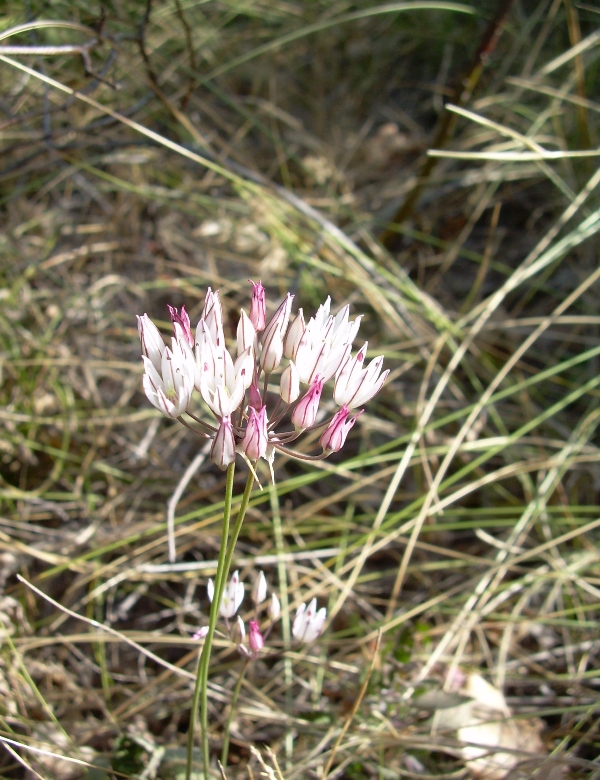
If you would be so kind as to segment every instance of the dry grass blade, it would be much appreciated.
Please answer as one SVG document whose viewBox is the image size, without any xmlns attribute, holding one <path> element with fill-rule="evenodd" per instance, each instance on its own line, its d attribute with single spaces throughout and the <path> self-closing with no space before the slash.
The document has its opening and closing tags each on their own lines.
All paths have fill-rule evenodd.
<svg viewBox="0 0 600 780">
<path fill-rule="evenodd" d="M 208 620 L 207 582 L 219 557 L 224 478 L 193 435 L 152 409 L 143 394 L 135 314 L 148 313 L 166 336 L 171 327 L 167 306 L 185 307 L 196 324 L 209 286 L 220 290 L 228 341 L 240 307 L 249 307 L 249 278 L 263 281 L 273 304 L 290 290 L 307 313 L 330 295 L 334 312 L 348 303 L 362 318 L 369 359 L 381 354 L 391 372 L 385 387 L 355 423 L 344 450 L 316 466 L 281 456 L 274 461 L 275 484 L 262 464 L 233 561 L 247 583 L 262 569 L 284 612 L 235 692 L 242 664 L 227 637 L 219 635 L 211 665 L 209 741 L 213 762 L 221 752 L 225 723 L 230 723 L 230 760 L 213 777 L 313 778 L 466 777 L 480 771 L 470 758 L 481 742 L 463 723 L 433 735 L 438 710 L 460 706 L 469 674 L 497 690 L 507 732 L 538 723 L 548 756 L 524 756 L 519 746 L 492 743 L 489 751 L 524 759 L 523 776 L 592 777 L 597 770 L 600 423 L 599 208 L 597 145 L 598 14 L 585 4 L 552 0 L 528 4 L 489 0 L 479 5 L 433 2 L 347 4 L 290 2 L 198 3 L 137 1 L 108 5 L 102 16 L 81 0 L 51 6 L 32 0 L 26 7 L 10 1 L 0 35 L 0 210 L 0 775 L 4 778 L 180 778 L 198 644 L 192 637 Z M 329 610 L 326 631 L 308 648 L 293 642 L 292 625 L 298 604 L 314 598 Z M 240 615 L 266 626 L 265 607 L 256 616 L 247 595 Z M 476 48 L 493 26 L 497 19 L 489 62 Z M 245 468 L 240 459 L 233 509 L 239 507 Z M 457 98 L 457 85 L 468 71 L 474 77 Z M 331 395 L 323 394 L 324 414 L 336 410 Z M 305 452 L 319 449 L 314 431 Z M 438 128 L 452 128 L 435 147 Z M 393 221 L 409 201 L 409 216 Z"/>
</svg>

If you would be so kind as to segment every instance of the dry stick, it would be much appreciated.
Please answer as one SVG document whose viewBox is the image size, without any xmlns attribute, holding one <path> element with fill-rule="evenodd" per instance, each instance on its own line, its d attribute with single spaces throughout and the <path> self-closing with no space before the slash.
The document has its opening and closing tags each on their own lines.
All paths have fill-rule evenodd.
<svg viewBox="0 0 600 780">
<path fill-rule="evenodd" d="M 120 632 L 93 619 L 81 615 L 67 608 L 59 603 L 28 581 L 22 575 L 17 574 L 18 580 L 55 607 L 72 617 L 82 621 L 116 637 L 120 640 L 137 650 L 145 656 L 180 676 L 184 676 L 190 679 L 196 679 L 194 675 L 166 661 L 127 637 Z M 156 637 L 153 637 L 152 642 L 156 641 Z"/>
<path fill-rule="evenodd" d="M 346 720 L 338 737 L 333 747 L 326 766 L 322 776 L 322 780 L 326 780 L 339 747 L 359 708 L 366 693 L 375 664 L 382 636 L 382 629 L 380 628 L 377 635 L 376 643 L 370 665 L 364 681 L 350 713 Z"/>
<path fill-rule="evenodd" d="M 212 446 L 212 439 L 205 444 L 185 471 L 167 505 L 167 526 L 169 562 L 174 564 L 176 557 L 175 528 L 175 511 L 183 493 L 192 478 L 205 460 Z"/>
<path fill-rule="evenodd" d="M 455 102 L 460 106 L 465 104 L 470 98 L 478 82 L 487 61 L 494 50 L 501 34 L 503 26 L 512 5 L 513 0 L 501 0 L 496 15 L 489 24 L 483 36 L 467 74 L 460 79 L 452 94 L 450 102 Z M 428 181 L 437 163 L 437 159 L 430 157 L 425 157 L 421 164 L 414 186 L 407 195 L 403 203 L 396 212 L 391 222 L 397 224 L 405 222 L 413 212 L 418 200 Z M 453 130 L 456 123 L 456 117 L 445 110 L 441 115 L 432 144 L 433 148 L 441 148 L 445 145 Z M 382 233 L 380 240 L 386 248 L 391 248 L 397 239 L 398 235 L 393 229 L 389 228 Z"/>
</svg>

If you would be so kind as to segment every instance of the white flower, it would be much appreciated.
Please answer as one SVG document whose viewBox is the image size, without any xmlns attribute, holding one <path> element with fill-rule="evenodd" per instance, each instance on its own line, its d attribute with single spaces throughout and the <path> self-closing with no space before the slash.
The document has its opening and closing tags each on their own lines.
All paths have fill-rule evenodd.
<svg viewBox="0 0 600 780">
<path fill-rule="evenodd" d="M 184 413 L 189 405 L 194 385 L 194 366 L 190 359 L 191 351 L 186 351 L 181 342 L 172 338 L 172 349 L 165 347 L 162 355 L 159 372 L 150 357 L 142 354 L 145 370 L 143 378 L 143 385 L 145 393 L 152 404 L 168 417 L 176 418 Z"/>
<path fill-rule="evenodd" d="M 320 306 L 315 315 L 308 322 L 295 352 L 295 360 L 299 373 L 301 382 L 310 384 L 318 374 L 326 382 L 333 377 L 347 359 L 350 353 L 352 343 L 359 329 L 361 316 L 350 322 L 348 318 L 349 314 L 349 306 L 345 306 L 335 317 L 330 316 L 330 297 Z"/>
<path fill-rule="evenodd" d="M 220 348 L 214 345 L 211 335 L 205 330 L 202 348 L 202 362 L 200 378 L 200 391 L 204 400 L 218 418 L 223 418 L 232 414 L 240 405 L 244 397 L 245 392 L 252 382 L 254 363 L 252 348 L 248 347 L 237 359 L 234 364 L 229 353 L 224 347 Z"/>
<path fill-rule="evenodd" d="M 231 578 L 229 583 L 224 589 L 220 607 L 220 612 L 221 616 L 227 619 L 233 618 L 244 598 L 244 585 L 239 578 L 239 571 L 235 571 Z M 208 579 L 207 590 L 209 599 L 212 603 L 214 596 L 214 584 L 212 579 Z"/>
<path fill-rule="evenodd" d="M 260 367 L 268 374 L 278 367 L 281 361 L 283 354 L 283 339 L 288 324 L 293 296 L 289 292 L 267 325 L 261 337 L 262 349 L 260 360 Z"/>
<path fill-rule="evenodd" d="M 321 634 L 326 617 L 326 608 L 317 609 L 317 601 L 314 597 L 307 607 L 305 603 L 301 604 L 297 611 L 292 628 L 292 633 L 295 639 L 304 643 L 309 643 L 315 640 Z"/>
<path fill-rule="evenodd" d="M 367 349 L 367 341 L 353 359 L 348 358 L 337 375 L 334 388 L 334 399 L 336 404 L 353 409 L 363 405 L 373 397 L 381 388 L 389 373 L 389 369 L 380 374 L 384 356 L 379 356 L 371 361 L 366 369 L 362 368 Z"/>
<path fill-rule="evenodd" d="M 150 359 L 156 370 L 160 372 L 162 357 L 165 348 L 165 344 L 159 330 L 150 319 L 147 314 L 141 316 L 136 315 L 138 323 L 138 329 L 141 345 L 142 355 Z"/>
</svg>

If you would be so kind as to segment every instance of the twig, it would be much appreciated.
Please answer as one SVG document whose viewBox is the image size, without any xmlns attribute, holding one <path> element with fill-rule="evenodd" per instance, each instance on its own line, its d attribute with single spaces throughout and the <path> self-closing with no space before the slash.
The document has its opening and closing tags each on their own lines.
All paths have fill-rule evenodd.
<svg viewBox="0 0 600 780">
<path fill-rule="evenodd" d="M 467 72 L 458 81 L 453 89 L 448 101 L 462 106 L 469 100 L 479 80 L 487 61 L 494 50 L 502 32 L 503 26 L 514 0 L 501 0 L 497 13 L 488 26 Z M 420 196 L 425 188 L 438 161 L 432 156 L 426 156 L 423 160 L 413 186 L 391 220 L 393 224 L 403 224 L 413 212 Z M 456 122 L 456 116 L 445 110 L 441 116 L 431 146 L 436 149 L 443 148 L 452 133 Z M 388 249 L 392 249 L 399 235 L 393 228 L 387 228 L 380 237 L 381 243 Z"/>
</svg>

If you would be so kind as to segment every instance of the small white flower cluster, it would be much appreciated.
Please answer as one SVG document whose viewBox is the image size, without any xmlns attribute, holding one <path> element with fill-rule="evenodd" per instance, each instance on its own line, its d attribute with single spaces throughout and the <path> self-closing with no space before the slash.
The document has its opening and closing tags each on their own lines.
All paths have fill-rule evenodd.
<svg viewBox="0 0 600 780">
<path fill-rule="evenodd" d="M 264 572 L 260 572 L 253 585 L 251 595 L 254 606 L 254 619 L 250 620 L 248 633 L 242 618 L 238 615 L 233 625 L 228 622 L 234 618 L 244 599 L 245 589 L 244 583 L 240 581 L 239 572 L 235 571 L 224 589 L 219 610 L 220 615 L 224 620 L 229 636 L 242 654 L 253 658 L 257 658 L 281 612 L 280 601 L 273 591 L 267 609 L 269 623 L 261 633 L 258 617 L 258 611 L 267 598 L 267 584 Z M 291 633 L 297 641 L 307 644 L 313 642 L 321 634 L 326 617 L 326 608 L 317 609 L 317 601 L 315 597 L 307 606 L 304 602 L 297 610 Z M 209 627 L 203 626 L 191 637 L 196 640 L 205 638 Z M 209 599 L 212 603 L 214 596 L 214 582 L 209 578 L 207 589 Z M 248 636 L 248 648 L 244 643 Z"/>
<path fill-rule="evenodd" d="M 232 357 L 225 344 L 222 309 L 218 291 L 208 289 L 202 316 L 193 334 L 187 312 L 169 306 L 174 332 L 170 347 L 165 345 L 160 332 L 146 314 L 137 317 L 144 367 L 143 387 L 148 398 L 162 413 L 191 427 L 181 416 L 186 413 L 201 429 L 191 428 L 213 441 L 210 459 L 223 468 L 234 462 L 237 451 L 253 462 L 262 457 L 271 462 L 276 449 L 297 457 L 311 458 L 288 450 L 287 446 L 304 431 L 324 427 L 319 441 L 324 452 L 317 459 L 341 449 L 351 428 L 363 410 L 350 414 L 371 399 L 381 388 L 389 372 L 382 372 L 383 356 L 378 356 L 364 369 L 367 342 L 353 358 L 350 351 L 362 317 L 349 321 L 349 307 L 345 306 L 336 316 L 330 315 L 330 297 L 306 323 L 301 308 L 290 325 L 292 295 L 288 293 L 270 321 L 266 322 L 265 290 L 260 282 L 253 284 L 249 316 L 242 308 L 237 330 L 236 357 Z M 335 379 L 333 397 L 340 409 L 330 418 L 315 426 L 323 385 L 331 379 Z M 216 424 L 206 422 L 188 411 L 195 389 L 216 419 Z M 267 388 L 273 372 L 280 369 L 284 356 L 288 362 L 279 377 L 279 398 L 267 414 Z M 276 432 L 276 427 L 288 415 L 294 430 Z M 301 384 L 308 388 L 302 394 Z"/>
</svg>

